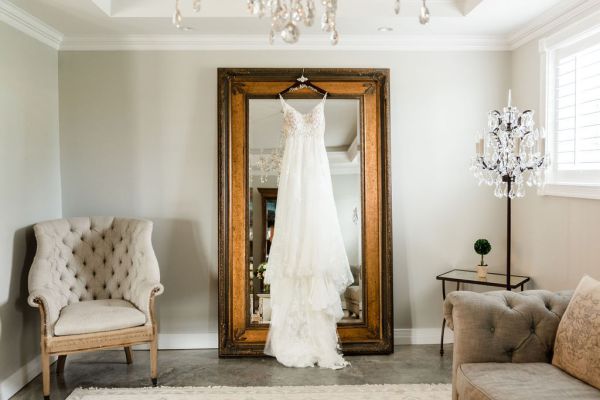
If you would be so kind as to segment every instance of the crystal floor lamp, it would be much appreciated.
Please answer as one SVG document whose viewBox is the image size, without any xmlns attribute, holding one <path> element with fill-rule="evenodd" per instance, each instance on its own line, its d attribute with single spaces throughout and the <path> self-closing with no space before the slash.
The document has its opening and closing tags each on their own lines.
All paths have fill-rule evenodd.
<svg viewBox="0 0 600 400">
<path fill-rule="evenodd" d="M 495 110 L 488 112 L 488 127 L 480 134 L 476 143 L 476 155 L 473 159 L 471 168 L 480 185 L 484 183 L 490 186 L 495 186 L 495 197 L 507 199 L 507 244 L 506 267 L 506 290 L 511 290 L 510 278 L 511 272 L 511 199 L 525 196 L 525 186 L 542 186 L 544 182 L 544 170 L 548 164 L 548 157 L 546 153 L 545 133 L 543 128 L 539 130 L 535 128 L 533 119 L 534 111 L 528 110 L 522 112 L 516 107 L 511 106 L 511 91 L 509 90 L 507 107 L 503 108 L 502 112 Z"/>
</svg>

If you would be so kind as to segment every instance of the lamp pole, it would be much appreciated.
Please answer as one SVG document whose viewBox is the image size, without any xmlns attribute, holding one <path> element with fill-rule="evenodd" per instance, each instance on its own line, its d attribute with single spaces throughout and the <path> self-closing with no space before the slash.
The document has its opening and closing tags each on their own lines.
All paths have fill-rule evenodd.
<svg viewBox="0 0 600 400">
<path fill-rule="evenodd" d="M 507 248 L 506 271 L 506 290 L 511 291 L 511 200 L 510 196 L 507 196 Z M 511 188 L 512 184 L 512 180 L 510 177 L 506 176 L 508 192 L 510 193 Z"/>
</svg>

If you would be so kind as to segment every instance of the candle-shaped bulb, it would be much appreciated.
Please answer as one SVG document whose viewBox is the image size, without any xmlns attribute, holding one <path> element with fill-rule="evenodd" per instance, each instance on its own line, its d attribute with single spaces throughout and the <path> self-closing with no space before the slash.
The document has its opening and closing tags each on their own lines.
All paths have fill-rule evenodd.
<svg viewBox="0 0 600 400">
<path fill-rule="evenodd" d="M 483 152 L 483 148 L 482 144 L 483 140 L 483 135 L 481 134 L 477 134 L 475 140 L 475 146 L 476 154 L 477 156 L 481 156 Z"/>
<path fill-rule="evenodd" d="M 540 152 L 541 156 L 545 156 L 546 150 L 546 138 L 544 137 L 543 136 L 540 140 Z"/>
</svg>

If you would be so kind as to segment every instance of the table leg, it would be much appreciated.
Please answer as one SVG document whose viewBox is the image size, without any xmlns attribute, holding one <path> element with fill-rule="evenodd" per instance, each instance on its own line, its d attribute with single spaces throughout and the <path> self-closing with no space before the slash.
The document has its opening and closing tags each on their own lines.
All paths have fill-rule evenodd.
<svg viewBox="0 0 600 400">
<path fill-rule="evenodd" d="M 444 349 L 443 344 L 444 346 L 444 335 L 446 322 L 445 318 L 443 318 L 442 325 L 441 333 L 440 348 L 440 356 L 443 356 L 444 354 Z"/>
<path fill-rule="evenodd" d="M 442 280 L 442 286 L 443 300 L 447 299 L 446 298 L 446 291 L 445 280 Z"/>
<path fill-rule="evenodd" d="M 444 356 L 444 347 L 443 349 L 444 341 L 444 336 L 445 326 L 446 322 L 444 317 L 443 319 L 441 332 L 440 347 L 440 356 Z M 442 279 L 442 288 L 443 300 L 447 299 L 446 298 L 446 287 L 445 285 L 446 281 Z"/>
</svg>

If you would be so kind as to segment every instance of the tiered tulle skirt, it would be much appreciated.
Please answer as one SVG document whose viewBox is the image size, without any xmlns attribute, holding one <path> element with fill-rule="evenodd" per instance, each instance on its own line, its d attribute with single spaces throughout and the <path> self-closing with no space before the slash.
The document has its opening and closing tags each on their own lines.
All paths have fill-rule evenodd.
<svg viewBox="0 0 600 400">
<path fill-rule="evenodd" d="M 337 323 L 343 316 L 340 296 L 353 281 L 339 225 L 333 192 L 328 161 L 322 136 L 290 136 L 286 140 L 278 193 L 274 238 L 269 257 L 265 282 L 270 283 L 272 312 L 269 334 L 265 349 L 266 354 L 274 356 L 282 364 L 291 367 L 310 367 L 316 365 L 326 368 L 341 368 L 347 365 L 340 352 L 337 331 Z"/>
</svg>

